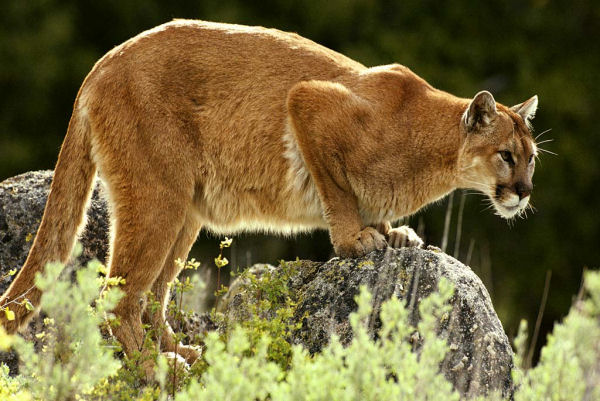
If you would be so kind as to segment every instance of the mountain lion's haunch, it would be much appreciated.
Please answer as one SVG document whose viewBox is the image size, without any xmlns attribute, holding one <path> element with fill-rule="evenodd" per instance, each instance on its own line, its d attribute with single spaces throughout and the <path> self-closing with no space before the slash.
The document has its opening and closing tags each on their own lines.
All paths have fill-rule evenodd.
<svg viewBox="0 0 600 401">
<path fill-rule="evenodd" d="M 370 68 L 297 35 L 269 29 L 194 21 L 177 20 L 143 33 L 108 52 L 92 69 L 79 91 L 57 165 L 43 219 L 27 261 L 1 301 L 17 314 L 11 322 L 1 313 L 0 323 L 12 333 L 31 315 L 19 302 L 25 297 L 36 305 L 41 294 L 33 286 L 34 275 L 49 261 L 67 261 L 77 237 L 96 172 L 102 177 L 109 191 L 113 220 L 109 275 L 123 277 L 125 294 L 115 311 L 121 322 L 113 331 L 129 355 L 140 347 L 144 337 L 142 320 L 163 331 L 161 345 L 166 352 L 177 348 L 164 315 L 168 297 L 168 285 L 180 271 L 175 259 L 185 259 L 201 228 L 223 235 L 247 230 L 289 233 L 327 227 L 336 253 L 344 257 L 357 257 L 386 246 L 421 245 L 422 241 L 407 227 L 392 228 L 390 223 L 413 213 L 457 188 L 474 188 L 488 195 L 500 215 L 508 219 L 524 211 L 530 196 L 536 146 L 527 126 L 537 107 L 537 96 L 511 108 L 496 103 L 490 92 L 480 92 L 472 99 L 461 99 L 434 88 L 403 65 L 392 65 Z M 139 301 L 150 289 L 163 307 L 153 313 Z M 177 351 L 190 362 L 198 357 L 196 350 L 179 345 Z"/>
</svg>

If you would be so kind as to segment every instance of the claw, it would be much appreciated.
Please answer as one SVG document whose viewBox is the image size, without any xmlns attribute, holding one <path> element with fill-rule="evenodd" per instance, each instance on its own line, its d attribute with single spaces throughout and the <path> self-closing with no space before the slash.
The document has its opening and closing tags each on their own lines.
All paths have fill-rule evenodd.
<svg viewBox="0 0 600 401">
<path fill-rule="evenodd" d="M 388 241 L 391 247 L 395 248 L 410 247 L 421 247 L 424 245 L 424 241 L 418 236 L 414 230 L 407 226 L 402 226 L 390 230 L 388 233 Z"/>
</svg>

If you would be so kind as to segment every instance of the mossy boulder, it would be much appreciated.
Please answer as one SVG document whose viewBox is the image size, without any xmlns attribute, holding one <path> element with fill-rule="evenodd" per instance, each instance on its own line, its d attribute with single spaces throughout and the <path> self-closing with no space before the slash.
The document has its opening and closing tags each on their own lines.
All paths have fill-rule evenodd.
<svg viewBox="0 0 600 401">
<path fill-rule="evenodd" d="M 266 265 L 258 265 L 250 269 L 256 280 L 272 280 L 283 274 L 294 307 L 291 325 L 295 327 L 288 339 L 291 343 L 301 344 L 312 353 L 319 352 L 328 342 L 332 334 L 336 334 L 343 344 L 349 344 L 352 339 L 352 332 L 348 317 L 356 308 L 355 298 L 361 286 L 366 286 L 373 295 L 373 311 L 368 323 L 371 335 L 375 337 L 381 325 L 379 314 L 382 303 L 393 296 L 402 299 L 411 311 L 412 324 L 416 326 L 419 318 L 418 307 L 421 300 L 437 289 L 440 278 L 444 277 L 452 283 L 455 290 L 451 300 L 452 312 L 440 324 L 438 334 L 447 340 L 450 350 L 441 368 L 447 378 L 461 394 L 471 396 L 488 393 L 493 390 L 499 390 L 506 396 L 512 393 L 511 370 L 513 366 L 513 353 L 510 343 L 494 310 L 486 288 L 470 268 L 432 246 L 427 249 L 407 248 L 374 252 L 360 259 L 346 259 L 334 258 L 324 263 L 308 261 L 285 262 L 277 268 Z M 250 309 L 262 295 L 255 290 L 261 286 L 253 283 L 245 274 L 234 281 L 219 307 L 227 318 L 228 326 L 248 320 Z M 416 335 L 412 340 L 418 350 L 420 339 Z"/>
</svg>

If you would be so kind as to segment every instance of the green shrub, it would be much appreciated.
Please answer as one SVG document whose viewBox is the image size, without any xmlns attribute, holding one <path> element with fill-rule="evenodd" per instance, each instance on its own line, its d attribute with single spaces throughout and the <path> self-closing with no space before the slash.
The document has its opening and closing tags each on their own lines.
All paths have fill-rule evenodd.
<svg viewBox="0 0 600 401">
<path fill-rule="evenodd" d="M 376 340 L 370 339 L 365 323 L 371 311 L 371 296 L 363 287 L 357 299 L 358 310 L 349 317 L 355 338 L 345 348 L 335 336 L 321 353 L 310 355 L 301 346 L 273 347 L 288 338 L 290 310 L 295 306 L 286 285 L 289 274 L 265 276 L 260 280 L 250 280 L 250 287 L 261 294 L 252 310 L 256 315 L 225 333 L 210 332 L 205 338 L 204 365 L 202 369 L 194 369 L 183 378 L 184 388 L 178 390 L 168 378 L 168 364 L 162 355 L 157 360 L 157 383 L 144 385 L 135 371 L 136 359 L 126 359 L 123 364 L 113 356 L 114 348 L 102 338 L 98 327 L 118 300 L 118 289 L 101 292 L 107 281 L 97 275 L 101 265 L 92 263 L 77 272 L 74 284 L 69 277 L 59 278 L 62 265 L 50 264 L 36 282 L 44 291 L 40 307 L 48 316 L 43 336 L 44 347 L 36 352 L 31 344 L 0 329 L 0 350 L 14 345 L 20 355 L 22 367 L 20 376 L 10 377 L 6 367 L 0 368 L 0 400 L 137 400 L 240 400 L 459 400 L 460 396 L 440 372 L 440 364 L 448 350 L 447 342 L 435 334 L 437 325 L 445 319 L 450 307 L 447 302 L 452 292 L 451 284 L 441 281 L 438 292 L 421 301 L 419 308 L 421 320 L 416 327 L 411 326 L 404 303 L 394 297 L 382 305 L 381 313 L 382 327 Z M 514 369 L 515 388 L 515 401 L 540 400 L 600 400 L 600 272 L 589 272 L 585 278 L 586 295 L 576 302 L 563 322 L 556 325 L 543 350 L 538 365 L 530 370 Z M 526 340 L 523 327 L 515 342 L 517 350 L 515 362 L 518 367 L 523 359 Z M 417 331 L 423 346 L 416 353 L 411 341 Z M 499 400 L 499 394 L 491 394 L 478 400 Z M 268 316 L 280 319 L 269 326 Z"/>
<path fill-rule="evenodd" d="M 64 266 L 53 262 L 46 266 L 43 274 L 36 277 L 35 283 L 44 293 L 40 302 L 40 307 L 49 317 L 44 320 L 44 331 L 36 335 L 42 338 L 43 345 L 40 351 L 36 351 L 32 344 L 16 336 L 14 346 L 21 358 L 21 376 L 24 381 L 24 387 L 30 391 L 34 397 L 46 400 L 67 400 L 90 393 L 101 380 L 114 374 L 122 364 L 113 356 L 113 350 L 103 340 L 98 327 L 108 312 L 117 304 L 121 292 L 116 288 L 110 288 L 100 293 L 105 283 L 98 275 L 99 262 L 90 262 L 87 267 L 76 271 L 76 283 L 71 283 L 69 278 L 59 279 Z"/>
<path fill-rule="evenodd" d="M 267 349 L 271 340 L 263 335 L 251 356 L 247 356 L 252 346 L 247 330 L 237 326 L 225 343 L 215 332 L 207 337 L 205 358 L 209 365 L 204 375 L 175 397 L 177 401 L 226 399 L 231 400 L 382 400 L 393 399 L 432 400 L 443 394 L 445 400 L 458 400 L 459 396 L 441 374 L 439 366 L 447 350 L 446 342 L 436 336 L 435 329 L 442 316 L 450 310 L 446 302 L 450 298 L 452 291 L 449 282 L 441 281 L 440 291 L 423 300 L 420 306 L 420 313 L 424 317 L 416 329 L 410 326 L 407 311 L 401 301 L 394 298 L 385 303 L 382 309 L 382 327 L 379 340 L 371 340 L 365 323 L 371 311 L 371 296 L 364 287 L 357 298 L 358 311 L 350 316 L 354 337 L 352 343 L 344 348 L 336 337 L 332 338 L 329 345 L 320 353 L 311 357 L 300 345 L 292 347 L 292 363 L 287 371 L 268 359 Z M 419 355 L 413 353 L 410 338 L 417 329 L 423 339 L 423 346 Z"/>
<path fill-rule="evenodd" d="M 249 316 L 245 319 L 238 323 L 249 338 L 250 344 L 249 349 L 256 349 L 264 336 L 268 338 L 267 353 L 268 360 L 275 362 L 284 370 L 289 367 L 292 356 L 292 349 L 289 339 L 293 331 L 300 328 L 299 323 L 293 321 L 297 306 L 297 301 L 287 284 L 290 279 L 297 274 L 298 262 L 282 262 L 276 271 L 268 269 L 262 272 L 259 277 L 249 270 L 245 271 L 240 277 L 240 282 L 247 282 L 243 287 L 246 308 Z"/>
<path fill-rule="evenodd" d="M 548 336 L 547 343 L 542 349 L 540 359 L 537 366 L 525 372 L 515 369 L 513 375 L 518 389 L 515 395 L 515 401 L 560 400 L 600 400 L 600 272 L 588 272 L 585 276 L 585 287 L 588 293 L 588 297 L 575 303 L 570 312 L 563 322 L 555 325 L 553 332 Z M 522 321 L 520 332 L 516 342 L 517 346 L 516 365 L 520 365 L 524 358 L 523 333 L 526 331 L 526 324 Z"/>
<path fill-rule="evenodd" d="M 0 400 L 7 401 L 28 401 L 32 400 L 31 393 L 25 389 L 24 379 L 22 376 L 14 377 L 9 376 L 9 369 L 5 364 L 0 367 Z M 2 337 L 6 340 L 8 337 L 0 328 L 0 338 Z M 0 351 L 7 349 L 0 346 Z"/>
</svg>

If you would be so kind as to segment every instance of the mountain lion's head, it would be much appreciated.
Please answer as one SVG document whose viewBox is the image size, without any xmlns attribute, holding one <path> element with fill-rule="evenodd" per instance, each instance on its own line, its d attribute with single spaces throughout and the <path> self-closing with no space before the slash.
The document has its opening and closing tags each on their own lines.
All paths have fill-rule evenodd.
<svg viewBox="0 0 600 401">
<path fill-rule="evenodd" d="M 534 117 L 538 103 L 537 95 L 518 105 L 509 108 L 497 103 L 489 92 L 484 91 L 477 94 L 464 112 L 461 123 L 465 133 L 465 141 L 460 153 L 459 160 L 461 187 L 479 190 L 488 195 L 498 215 L 508 219 L 523 213 L 528 205 L 533 185 L 532 180 L 537 152 L 537 147 L 530 131 L 530 120 Z"/>
</svg>

